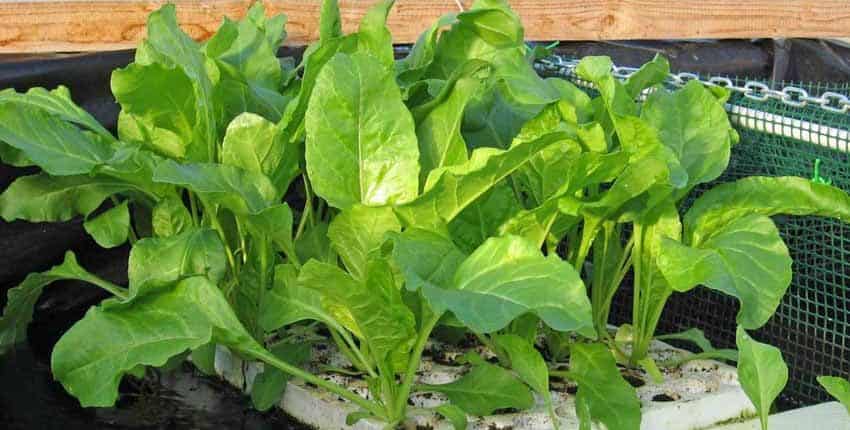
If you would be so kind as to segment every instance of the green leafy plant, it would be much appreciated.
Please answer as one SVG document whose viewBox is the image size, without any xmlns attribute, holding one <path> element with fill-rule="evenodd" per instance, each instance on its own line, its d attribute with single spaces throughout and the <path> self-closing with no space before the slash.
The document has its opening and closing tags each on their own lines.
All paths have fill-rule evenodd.
<svg viewBox="0 0 850 430">
<path fill-rule="evenodd" d="M 411 392 L 440 392 L 451 402 L 433 409 L 458 428 L 466 427 L 466 415 L 486 415 L 502 409 L 532 407 L 535 393 L 545 402 L 556 427 L 548 378 L 565 378 L 577 383 L 576 412 L 584 429 L 596 420 L 612 430 L 631 430 L 640 427 L 640 401 L 618 368 L 618 361 L 661 374 L 647 352 L 668 296 L 704 285 L 740 299 L 740 330 L 759 328 L 772 315 L 790 281 L 791 259 L 769 215 L 816 215 L 848 219 L 850 198 L 838 189 L 798 178 L 748 178 L 714 187 L 690 202 L 694 190 L 722 175 L 737 137 L 723 109 L 728 93 L 693 82 L 674 92 L 661 87 L 670 67 L 660 56 L 622 83 L 613 76 L 610 58 L 588 57 L 580 63 L 576 73 L 599 91 L 595 98 L 565 80 L 538 77 L 530 62 L 546 50 L 528 51 L 518 16 L 501 0 L 478 0 L 468 11 L 444 16 L 423 33 L 406 58 L 396 60 L 385 21 L 394 2 L 382 1 L 369 10 L 355 33 L 343 34 L 337 2 L 328 0 L 322 6 L 319 40 L 307 49 L 300 64 L 274 56 L 284 37 L 284 17 L 267 18 L 258 4 L 239 22 L 226 19 L 213 38 L 199 45 L 178 29 L 173 5 L 153 13 L 133 63 L 112 73 L 111 87 L 121 109 L 116 137 L 72 101 L 66 89 L 0 90 L 0 157 L 8 164 L 40 167 L 43 172 L 16 180 L 0 197 L 0 214 L 5 220 L 62 221 L 82 215 L 86 231 L 104 248 L 131 242 L 127 287 L 118 286 L 83 270 L 70 252 L 62 265 L 29 276 L 10 292 L 0 323 L 0 350 L 23 340 L 41 290 L 58 279 L 74 279 L 98 286 L 113 296 L 94 307 L 59 340 L 51 356 L 54 375 L 85 407 L 115 404 L 120 379 L 189 355 L 198 368 L 211 372 L 216 345 L 264 365 L 250 392 L 256 408 L 266 409 L 278 403 L 289 378 L 295 376 L 338 395 L 361 408 L 347 422 L 373 417 L 392 426 L 404 422 Z M 440 325 L 472 334 L 497 357 L 498 364 L 468 354 L 469 371 L 454 382 L 438 385 L 419 384 L 416 379 L 426 344 Z M 368 398 L 302 369 L 313 341 L 333 343 L 353 368 L 326 370 L 362 376 L 370 389 Z M 762 365 L 774 351 L 739 338 L 741 382 L 762 414 L 777 394 Z M 611 301 L 630 272 L 633 279 L 633 321 L 613 337 L 607 328 Z M 714 348 L 699 331 L 657 337 L 690 341 L 703 351 L 690 357 L 736 359 L 735 351 Z"/>
</svg>

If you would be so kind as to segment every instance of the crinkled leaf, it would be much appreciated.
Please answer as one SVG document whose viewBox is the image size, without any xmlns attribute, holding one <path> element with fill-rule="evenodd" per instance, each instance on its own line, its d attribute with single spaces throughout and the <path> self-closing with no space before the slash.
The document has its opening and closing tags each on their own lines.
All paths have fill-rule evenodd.
<svg viewBox="0 0 850 430">
<path fill-rule="evenodd" d="M 162 237 L 173 236 L 182 233 L 194 225 L 192 218 L 189 212 L 181 199 L 174 195 L 171 195 L 161 200 L 152 210 L 151 220 L 153 231 L 156 236 Z"/>
<path fill-rule="evenodd" d="M 43 173 L 17 178 L 0 196 L 0 215 L 5 220 L 10 222 L 17 219 L 23 219 L 31 222 L 66 221 L 78 215 L 86 216 L 96 209 L 111 195 L 128 190 L 131 186 L 120 181 L 101 177 L 77 176 L 53 176 Z"/>
<path fill-rule="evenodd" d="M 678 291 L 687 291 L 698 285 L 703 285 L 738 298 L 741 304 L 737 319 L 738 323 L 745 328 L 751 329 L 760 327 L 773 315 L 790 283 L 792 275 L 791 266 L 792 262 L 787 249 L 774 223 L 764 215 L 748 215 L 728 223 L 698 245 L 691 247 L 670 239 L 663 240 L 657 262 L 660 269 L 672 288 Z"/>
<path fill-rule="evenodd" d="M 126 199 L 124 202 L 84 222 L 84 228 L 88 234 L 92 236 L 97 244 L 105 248 L 112 248 L 120 245 L 126 242 L 128 238 L 130 227 L 130 216 L 128 206 Z"/>
<path fill-rule="evenodd" d="M 576 343 L 571 347 L 570 362 L 570 375 L 577 383 L 579 388 L 577 395 L 582 400 L 576 402 L 577 411 L 579 416 L 585 416 L 587 411 L 582 412 L 579 408 L 588 408 L 591 419 L 603 423 L 609 430 L 632 430 L 640 427 L 641 417 L 641 405 L 635 390 L 628 382 L 624 380 L 613 356 L 606 346 L 601 344 L 584 344 Z"/>
<path fill-rule="evenodd" d="M 742 388 L 754 405 L 758 413 L 762 430 L 768 430 L 768 417 L 772 403 L 781 392 L 788 380 L 788 368 L 784 361 L 780 350 L 770 345 L 758 342 L 749 336 L 742 326 L 738 326 L 736 336 L 736 343 L 739 351 L 738 376 Z"/>
</svg>

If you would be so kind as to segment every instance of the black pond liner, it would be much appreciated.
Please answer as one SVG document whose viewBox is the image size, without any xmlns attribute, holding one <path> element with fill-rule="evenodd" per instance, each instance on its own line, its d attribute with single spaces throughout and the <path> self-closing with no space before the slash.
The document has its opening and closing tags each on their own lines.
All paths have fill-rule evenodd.
<svg viewBox="0 0 850 430">
<path fill-rule="evenodd" d="M 70 396 L 58 382 L 54 381 L 50 371 L 50 352 L 61 334 L 82 316 L 87 306 L 75 306 L 67 310 L 54 309 L 48 314 L 38 314 L 29 331 L 29 342 L 21 344 L 0 357 L 0 380 L 3 388 L 0 392 L 0 428 L 28 430 L 121 429 L 242 429 L 250 430 L 281 429 L 310 429 L 276 408 L 266 412 L 258 412 L 252 408 L 249 398 L 227 383 L 217 378 L 202 375 L 190 364 L 184 363 L 169 371 L 150 371 L 144 379 L 125 378 L 119 389 L 121 397 L 114 408 L 82 408 L 74 397 Z M 101 299 L 97 293 L 86 297 L 92 304 Z M 71 289 L 94 291 L 77 285 L 67 285 Z"/>
</svg>

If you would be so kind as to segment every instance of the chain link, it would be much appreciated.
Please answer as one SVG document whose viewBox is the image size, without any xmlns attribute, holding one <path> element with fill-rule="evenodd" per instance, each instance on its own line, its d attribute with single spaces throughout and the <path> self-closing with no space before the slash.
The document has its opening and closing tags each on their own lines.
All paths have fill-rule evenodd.
<svg viewBox="0 0 850 430">
<path fill-rule="evenodd" d="M 804 107 L 810 105 L 816 106 L 826 111 L 845 114 L 850 112 L 850 98 L 842 94 L 831 92 L 825 92 L 818 96 L 812 96 L 805 89 L 792 86 L 787 86 L 778 91 L 759 81 L 746 81 L 743 86 L 735 85 L 734 81 L 727 77 L 712 77 L 705 79 L 696 74 L 687 72 L 679 73 L 671 73 L 668 77 L 667 82 L 679 87 L 686 85 L 689 81 L 698 81 L 705 85 L 726 88 L 734 93 L 738 93 L 749 99 L 761 102 L 775 100 L 792 107 Z M 538 60 L 535 64 L 535 68 L 547 72 L 552 72 L 565 76 L 576 76 L 575 69 L 580 61 L 569 59 L 556 55 L 551 57 Z M 611 69 L 614 77 L 624 80 L 632 76 L 638 69 L 633 67 L 615 66 Z"/>
</svg>

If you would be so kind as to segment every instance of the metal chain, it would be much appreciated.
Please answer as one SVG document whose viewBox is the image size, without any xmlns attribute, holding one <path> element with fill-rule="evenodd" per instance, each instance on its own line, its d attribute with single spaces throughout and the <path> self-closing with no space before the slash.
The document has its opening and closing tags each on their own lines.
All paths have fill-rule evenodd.
<svg viewBox="0 0 850 430">
<path fill-rule="evenodd" d="M 837 113 L 850 113 L 850 98 L 842 94 L 831 92 L 825 92 L 818 96 L 812 96 L 805 89 L 788 85 L 780 90 L 773 89 L 769 86 L 759 81 L 746 81 L 743 86 L 735 85 L 732 79 L 725 77 L 712 77 L 705 79 L 694 73 L 681 72 L 670 74 L 667 80 L 670 84 L 681 87 L 694 80 L 698 81 L 707 86 L 723 87 L 734 93 L 739 93 L 749 99 L 762 102 L 770 100 L 775 100 L 793 107 L 803 107 L 812 104 L 826 111 Z M 538 70 L 557 73 L 566 76 L 576 76 L 575 71 L 579 61 L 555 55 L 544 59 L 537 60 L 535 66 Z M 615 66 L 612 71 L 614 77 L 625 80 L 632 76 L 638 69 L 633 67 Z"/>
</svg>

